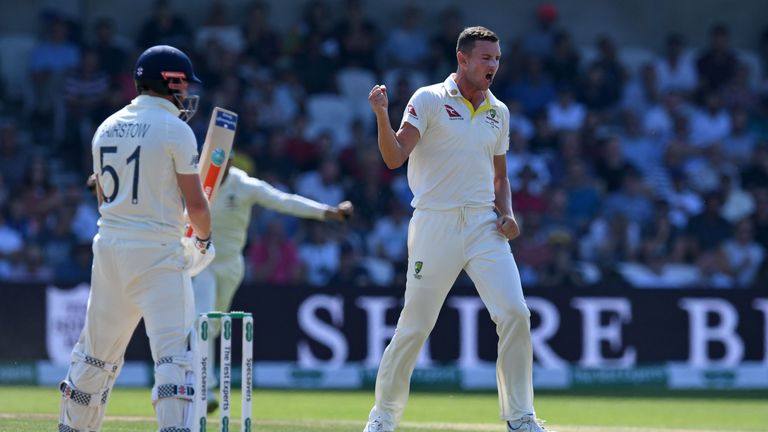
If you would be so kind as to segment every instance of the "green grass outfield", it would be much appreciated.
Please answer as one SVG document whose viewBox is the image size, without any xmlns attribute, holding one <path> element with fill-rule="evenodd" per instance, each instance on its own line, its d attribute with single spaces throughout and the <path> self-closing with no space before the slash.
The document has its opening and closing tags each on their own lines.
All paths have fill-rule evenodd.
<svg viewBox="0 0 768 432">
<path fill-rule="evenodd" d="M 559 432 L 727 432 L 768 431 L 768 392 L 659 392 L 634 395 L 624 391 L 598 394 L 582 392 L 537 393 L 536 404 L 539 416 L 548 420 L 547 426 Z M 318 431 L 360 432 L 372 404 L 373 392 L 345 391 L 290 391 L 256 390 L 254 394 L 254 432 Z M 480 431 L 504 432 L 503 424 L 499 421 L 496 395 L 492 393 L 433 393 L 413 392 L 399 432 Z M 0 386 L 0 432 L 35 432 L 56 430 L 59 395 L 55 388 Z M 111 399 L 103 432 L 156 431 L 148 389 L 117 388 Z M 239 431 L 239 393 L 234 393 L 233 408 L 234 431 Z M 216 415 L 208 418 L 216 424 Z"/>
</svg>

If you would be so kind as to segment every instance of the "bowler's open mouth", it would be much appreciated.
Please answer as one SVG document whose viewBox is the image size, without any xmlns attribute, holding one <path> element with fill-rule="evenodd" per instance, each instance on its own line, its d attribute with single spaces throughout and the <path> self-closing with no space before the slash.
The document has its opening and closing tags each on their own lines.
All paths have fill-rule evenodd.
<svg viewBox="0 0 768 432">
<path fill-rule="evenodd" d="M 492 82 L 493 78 L 494 75 L 491 73 L 487 73 L 485 77 L 486 79 L 489 83 Z"/>
</svg>

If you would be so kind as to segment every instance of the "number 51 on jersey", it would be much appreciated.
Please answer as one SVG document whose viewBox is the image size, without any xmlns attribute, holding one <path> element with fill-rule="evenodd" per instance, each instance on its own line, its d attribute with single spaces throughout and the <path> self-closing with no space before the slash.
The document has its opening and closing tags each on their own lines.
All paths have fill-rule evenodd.
<svg viewBox="0 0 768 432">
<path fill-rule="evenodd" d="M 233 143 L 238 117 L 236 113 L 219 107 L 215 107 L 211 116 L 208 129 L 198 165 L 203 190 L 210 203 L 213 199 L 225 172 L 222 168 L 226 165 Z M 104 146 L 99 148 L 99 156 L 100 176 L 108 176 L 112 185 L 109 194 L 105 194 L 98 180 L 99 174 L 94 174 L 89 180 L 88 185 L 93 184 L 98 198 L 99 205 L 112 202 L 116 197 L 121 187 L 117 169 L 112 165 L 105 162 L 105 157 L 118 152 L 117 146 Z M 137 146 L 124 162 L 130 173 L 127 179 L 129 183 L 132 204 L 138 204 L 138 188 L 141 146 Z M 185 234 L 189 237 L 193 234 L 190 228 Z"/>
</svg>

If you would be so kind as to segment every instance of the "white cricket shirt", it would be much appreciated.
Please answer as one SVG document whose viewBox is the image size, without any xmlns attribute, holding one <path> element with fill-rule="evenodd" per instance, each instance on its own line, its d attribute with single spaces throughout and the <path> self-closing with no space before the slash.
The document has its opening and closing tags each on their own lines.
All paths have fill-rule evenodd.
<svg viewBox="0 0 768 432">
<path fill-rule="evenodd" d="M 128 238 L 147 238 L 159 240 L 180 240 L 184 226 L 183 212 L 184 208 L 176 174 L 197 174 L 198 154 L 196 140 L 191 128 L 178 117 L 180 111 L 169 100 L 140 94 L 128 105 L 105 120 L 96 131 L 92 142 L 93 170 L 97 175 L 105 199 L 99 209 L 101 216 L 98 223 L 100 231 Z"/>
<path fill-rule="evenodd" d="M 309 218 L 323 220 L 325 212 L 330 207 L 301 196 L 286 193 L 279 190 L 264 181 L 250 177 L 243 171 L 234 167 L 230 167 L 228 175 L 221 185 L 214 200 L 211 204 L 213 241 L 216 248 L 215 263 L 239 256 L 246 242 L 247 231 L 252 212 L 252 205 L 257 204 L 287 214 L 303 218 Z"/>
<path fill-rule="evenodd" d="M 452 74 L 444 82 L 418 89 L 411 98 L 405 110 L 402 122 L 407 122 L 419 130 L 420 139 L 409 157 L 407 173 L 409 185 L 414 195 L 411 204 L 414 208 L 440 210 L 461 207 L 480 207 L 493 205 L 495 199 L 493 179 L 494 175 L 493 156 L 506 154 L 509 143 L 509 112 L 506 105 L 496 99 L 489 90 L 483 103 L 475 110 L 470 102 L 462 96 Z"/>
</svg>

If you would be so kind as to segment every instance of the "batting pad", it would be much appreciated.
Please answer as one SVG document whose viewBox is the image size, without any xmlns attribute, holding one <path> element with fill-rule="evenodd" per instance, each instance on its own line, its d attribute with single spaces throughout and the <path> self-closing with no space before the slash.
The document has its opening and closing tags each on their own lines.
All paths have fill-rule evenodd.
<svg viewBox="0 0 768 432">
<path fill-rule="evenodd" d="M 193 419 L 192 410 L 195 391 L 193 384 L 194 380 L 194 375 L 191 369 L 191 351 L 185 355 L 161 357 L 155 365 L 155 384 L 152 389 L 152 401 L 157 417 L 160 432 L 190 432 Z"/>
<path fill-rule="evenodd" d="M 109 394 L 118 373 L 120 365 L 108 363 L 80 352 L 73 352 L 71 365 L 67 378 L 60 383 L 59 388 L 62 394 L 59 424 L 59 430 L 84 431 L 98 431 L 101 427 Z"/>
</svg>

